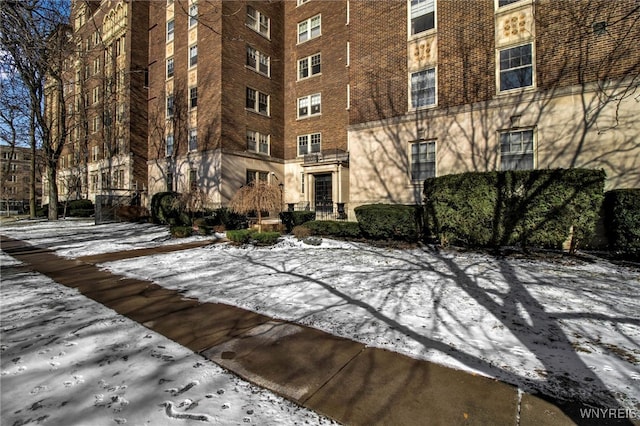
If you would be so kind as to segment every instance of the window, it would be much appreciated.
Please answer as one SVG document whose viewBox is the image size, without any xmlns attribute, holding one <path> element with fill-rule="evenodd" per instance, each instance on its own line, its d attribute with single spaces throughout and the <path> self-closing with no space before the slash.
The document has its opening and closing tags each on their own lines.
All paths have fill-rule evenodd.
<svg viewBox="0 0 640 426">
<path fill-rule="evenodd" d="M 533 128 L 526 130 L 522 130 L 505 132 L 500 134 L 501 166 L 501 170 L 526 170 L 534 168 L 534 141 Z"/>
<path fill-rule="evenodd" d="M 435 28 L 435 0 L 411 0 L 410 7 L 411 29 L 411 36 Z"/>
<path fill-rule="evenodd" d="M 172 78 L 174 75 L 174 58 L 168 58 L 166 64 L 166 74 L 167 78 Z"/>
<path fill-rule="evenodd" d="M 305 192 L 305 173 L 303 172 L 301 172 L 301 180 L 300 178 L 301 184 L 300 191 L 303 195 Z"/>
<path fill-rule="evenodd" d="M 172 134 L 168 134 L 166 138 L 166 156 L 171 156 L 173 155 L 174 145 L 174 135 Z"/>
<path fill-rule="evenodd" d="M 99 159 L 99 150 L 98 146 L 93 146 L 92 149 L 92 154 L 91 159 L 92 157 L 92 162 L 97 162 Z"/>
<path fill-rule="evenodd" d="M 198 54 L 197 49 L 197 45 L 196 45 L 189 47 L 189 66 L 192 67 L 196 65 L 197 65 L 197 56 Z"/>
<path fill-rule="evenodd" d="M 99 117 L 95 116 L 92 121 L 92 132 L 97 132 L 100 128 L 100 124 Z"/>
<path fill-rule="evenodd" d="M 321 112 L 321 94 L 314 94 L 306 97 L 298 98 L 298 118 L 302 118 L 310 116 L 319 115 Z"/>
<path fill-rule="evenodd" d="M 97 173 L 92 173 L 91 176 L 91 190 L 92 192 L 96 192 L 98 189 L 99 181 L 99 177 Z"/>
<path fill-rule="evenodd" d="M 262 114 L 269 115 L 269 97 L 268 95 L 250 88 L 246 88 L 246 108 L 257 112 Z"/>
<path fill-rule="evenodd" d="M 309 1 L 310 0 L 297 0 L 297 6 L 299 6 Z"/>
<path fill-rule="evenodd" d="M 321 133 L 314 133 L 314 134 L 298 136 L 298 156 L 307 154 L 320 152 L 321 144 Z"/>
<path fill-rule="evenodd" d="M 197 87 L 191 87 L 189 93 L 189 105 L 191 109 L 196 108 L 197 106 Z"/>
<path fill-rule="evenodd" d="M 298 24 L 298 44 L 306 41 L 317 37 L 321 35 L 321 15 L 317 15 L 307 20 L 299 23 Z"/>
<path fill-rule="evenodd" d="M 249 185 L 253 183 L 254 181 L 258 180 L 263 182 L 267 182 L 268 180 L 269 173 L 265 171 L 246 170 L 246 184 Z"/>
<path fill-rule="evenodd" d="M 173 40 L 174 38 L 175 25 L 175 21 L 173 19 L 169 21 L 168 20 L 167 24 L 166 41 L 169 42 Z"/>
<path fill-rule="evenodd" d="M 189 151 L 193 151 L 197 150 L 197 128 L 193 128 L 189 130 L 189 138 L 188 143 L 189 147 Z"/>
<path fill-rule="evenodd" d="M 189 11 L 189 26 L 190 28 L 196 25 L 198 21 L 198 7 L 197 3 L 194 3 L 190 6 Z"/>
<path fill-rule="evenodd" d="M 166 103 L 167 107 L 166 108 L 166 114 L 167 118 L 169 118 L 173 117 L 175 108 L 174 107 L 174 95 L 172 94 L 167 96 Z"/>
<path fill-rule="evenodd" d="M 100 96 L 99 87 L 95 87 L 92 91 L 93 104 L 95 104 L 99 103 L 100 99 Z"/>
<path fill-rule="evenodd" d="M 246 133 L 247 145 L 247 150 L 250 151 L 268 155 L 270 154 L 270 139 L 269 135 L 249 130 L 248 129 Z"/>
<path fill-rule="evenodd" d="M 192 192 L 196 191 L 198 187 L 197 174 L 197 170 L 195 169 L 190 169 L 189 172 L 189 188 L 191 192 Z"/>
<path fill-rule="evenodd" d="M 436 170 L 435 141 L 420 141 L 411 143 L 411 164 L 410 168 L 411 178 L 412 181 L 422 181 L 428 178 L 436 176 Z"/>
<path fill-rule="evenodd" d="M 502 7 L 518 1 L 521 1 L 519 0 L 498 0 L 498 7 Z"/>
<path fill-rule="evenodd" d="M 430 69 L 421 71 L 411 74 L 411 107 L 415 109 L 427 106 L 435 105 L 436 101 L 436 82 L 435 69 Z"/>
<path fill-rule="evenodd" d="M 321 54 L 317 52 L 317 54 L 298 60 L 298 79 L 302 79 L 322 73 L 321 72 Z"/>
<path fill-rule="evenodd" d="M 520 88 L 529 87 L 533 85 L 532 45 L 533 44 L 526 44 L 524 45 L 502 50 L 499 52 L 500 86 L 500 91 L 503 91 Z"/>
<path fill-rule="evenodd" d="M 100 71 L 100 58 L 95 58 L 93 62 L 93 75 L 98 74 Z"/>
<path fill-rule="evenodd" d="M 248 5 L 247 8 L 246 25 L 255 31 L 263 35 L 268 38 L 270 31 L 270 19 L 265 15 Z"/>
<path fill-rule="evenodd" d="M 247 46 L 247 58 L 246 65 L 250 68 L 263 74 L 269 77 L 270 71 L 270 57 L 263 53 L 258 51 L 250 46 Z"/>
</svg>

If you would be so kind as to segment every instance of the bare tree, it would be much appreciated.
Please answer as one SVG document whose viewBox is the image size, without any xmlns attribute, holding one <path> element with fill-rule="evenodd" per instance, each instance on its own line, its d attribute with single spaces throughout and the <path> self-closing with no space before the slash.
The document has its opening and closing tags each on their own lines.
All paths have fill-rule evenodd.
<svg viewBox="0 0 640 426">
<path fill-rule="evenodd" d="M 70 39 L 68 25 L 68 2 L 61 0 L 23 0 L 19 1 L 4 1 L 1 6 L 0 17 L 0 48 L 8 53 L 7 57 L 11 62 L 10 67 L 14 69 L 28 93 L 28 103 L 32 126 L 30 136 L 32 147 L 36 145 L 36 134 L 41 138 L 49 188 L 49 207 L 48 218 L 55 221 L 58 217 L 57 202 L 57 164 L 67 135 L 65 99 L 62 75 L 62 63 L 67 51 Z M 48 101 L 50 106 L 56 105 L 56 113 L 52 115 L 45 113 Z"/>
<path fill-rule="evenodd" d="M 255 212 L 257 216 L 258 222 L 257 222 L 259 231 L 262 231 L 262 213 L 276 211 L 282 207 L 282 193 L 280 188 L 268 182 L 257 180 L 248 185 L 241 188 L 230 201 L 229 206 L 233 211 L 244 214 Z"/>
</svg>

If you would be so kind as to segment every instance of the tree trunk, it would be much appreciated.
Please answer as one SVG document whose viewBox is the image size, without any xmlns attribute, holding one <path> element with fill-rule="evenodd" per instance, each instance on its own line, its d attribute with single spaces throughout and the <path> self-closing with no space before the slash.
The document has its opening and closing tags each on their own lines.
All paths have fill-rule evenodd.
<svg viewBox="0 0 640 426">
<path fill-rule="evenodd" d="M 58 199 L 57 176 L 56 165 L 49 164 L 47 168 L 48 187 L 49 197 L 48 220 L 58 220 Z"/>
<path fill-rule="evenodd" d="M 30 174 L 29 197 L 29 214 L 31 219 L 35 219 L 36 215 L 36 170 L 37 164 L 36 157 L 37 153 L 36 144 L 35 132 L 36 132 L 35 126 L 36 126 L 34 119 L 33 113 L 31 114 L 30 131 L 31 159 L 30 162 Z"/>
</svg>

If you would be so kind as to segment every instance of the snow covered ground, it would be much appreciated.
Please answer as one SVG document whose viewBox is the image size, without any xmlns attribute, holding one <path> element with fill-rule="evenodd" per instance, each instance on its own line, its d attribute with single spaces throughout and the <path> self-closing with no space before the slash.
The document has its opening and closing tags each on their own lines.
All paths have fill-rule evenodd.
<svg viewBox="0 0 640 426">
<path fill-rule="evenodd" d="M 528 391 L 563 398 L 580 397 L 584 402 L 638 410 L 640 403 L 640 269 L 620 266 L 599 259 L 562 257 L 539 259 L 520 257 L 498 258 L 479 253 L 462 253 L 421 248 L 403 250 L 372 247 L 364 244 L 324 240 L 321 246 L 309 246 L 287 236 L 278 245 L 269 248 L 239 247 L 224 243 L 206 247 L 113 262 L 100 266 L 119 274 L 151 280 L 162 286 L 182 291 L 184 295 L 205 301 L 229 303 L 271 316 L 308 325 L 376 347 L 385 348 L 419 358 L 501 379 Z M 178 242 L 169 238 L 166 228 L 150 225 L 117 224 L 96 226 L 86 221 L 67 221 L 55 223 L 20 224 L 1 228 L 4 234 L 55 249 L 62 256 L 71 257 Z"/>
</svg>

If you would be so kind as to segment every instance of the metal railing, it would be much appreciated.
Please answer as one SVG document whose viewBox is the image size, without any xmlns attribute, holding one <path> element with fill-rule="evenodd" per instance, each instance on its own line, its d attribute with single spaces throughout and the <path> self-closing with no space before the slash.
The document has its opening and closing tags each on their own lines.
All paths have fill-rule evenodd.
<svg viewBox="0 0 640 426">
<path fill-rule="evenodd" d="M 316 220 L 348 220 L 347 207 L 347 203 L 327 203 L 315 204 L 308 202 L 301 202 L 297 203 L 287 203 L 287 211 L 315 211 L 316 215 Z"/>
</svg>

